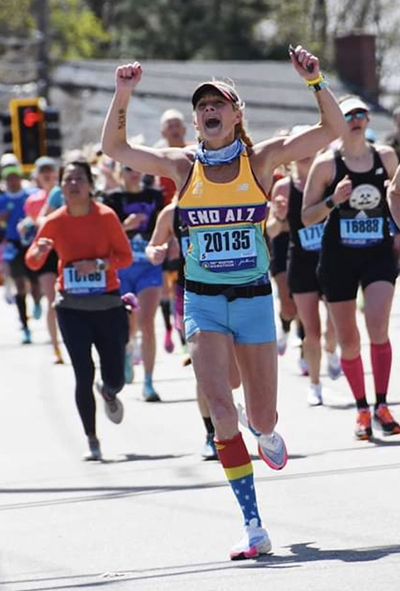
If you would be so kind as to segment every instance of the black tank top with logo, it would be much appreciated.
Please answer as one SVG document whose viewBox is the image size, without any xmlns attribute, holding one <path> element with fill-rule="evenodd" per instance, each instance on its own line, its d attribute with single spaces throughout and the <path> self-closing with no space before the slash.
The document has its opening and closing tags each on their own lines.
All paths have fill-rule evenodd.
<svg viewBox="0 0 400 591">
<path fill-rule="evenodd" d="M 349 199 L 332 210 L 326 222 L 323 235 L 323 251 L 326 252 L 339 246 L 352 251 L 365 253 L 365 249 L 378 249 L 392 247 L 392 240 L 389 230 L 388 220 L 390 216 L 389 208 L 386 199 L 385 182 L 388 176 L 379 154 L 375 148 L 371 146 L 373 153 L 373 165 L 371 169 L 365 172 L 355 172 L 347 168 L 340 151 L 334 152 L 336 172 L 335 179 L 326 190 L 324 197 L 332 195 L 338 183 L 347 175 L 352 182 L 353 190 Z"/>
</svg>

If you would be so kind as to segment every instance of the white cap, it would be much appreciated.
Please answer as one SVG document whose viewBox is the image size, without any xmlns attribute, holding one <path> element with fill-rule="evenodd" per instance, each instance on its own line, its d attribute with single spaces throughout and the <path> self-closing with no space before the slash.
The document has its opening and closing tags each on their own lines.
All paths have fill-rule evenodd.
<svg viewBox="0 0 400 591">
<path fill-rule="evenodd" d="M 344 115 L 351 112 L 357 110 L 369 111 L 369 107 L 357 96 L 352 96 L 345 99 L 339 104 L 341 111 Z"/>
<path fill-rule="evenodd" d="M 168 121 L 175 119 L 177 119 L 183 122 L 184 122 L 184 117 L 182 113 L 179 110 L 175 109 L 167 109 L 162 115 L 160 119 L 160 124 L 162 125 Z"/>
<path fill-rule="evenodd" d="M 0 163 L 0 167 L 3 168 L 7 166 L 20 166 L 20 163 L 17 157 L 12 153 L 6 153 L 1 156 Z"/>
</svg>

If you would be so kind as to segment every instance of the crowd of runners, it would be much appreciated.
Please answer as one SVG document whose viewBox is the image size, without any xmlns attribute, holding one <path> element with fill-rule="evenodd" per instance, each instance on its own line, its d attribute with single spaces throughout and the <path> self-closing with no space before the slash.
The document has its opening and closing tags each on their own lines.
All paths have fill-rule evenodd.
<svg viewBox="0 0 400 591">
<path fill-rule="evenodd" d="M 398 270 L 400 211 L 400 170 L 395 150 L 388 145 L 370 142 L 370 107 L 356 95 L 335 99 L 319 69 L 319 59 L 300 46 L 291 52 L 291 62 L 319 108 L 320 120 L 313 126 L 298 125 L 254 145 L 244 125 L 244 104 L 232 83 L 209 79 L 194 89 L 192 100 L 194 123 L 200 143 L 187 145 L 184 116 L 174 108 L 168 109 L 160 119 L 161 140 L 153 147 L 144 146 L 142 137 L 126 138 L 126 114 L 129 100 L 141 78 L 141 66 L 137 62 L 116 68 L 116 90 L 104 123 L 101 145 L 67 154 L 61 167 L 52 158 L 40 157 L 30 178 L 26 180 L 16 156 L 5 153 L 1 159 L 0 219 L 2 224 L 1 275 L 5 297 L 18 310 L 22 344 L 29 345 L 34 338 L 33 321 L 45 310 L 54 363 L 63 364 L 66 351 L 74 368 L 76 405 L 87 441 L 86 460 L 101 461 L 102 453 L 96 426 L 96 391 L 110 420 L 120 424 L 125 414 L 120 394 L 125 384 L 135 383 L 135 364 L 143 364 L 143 400 L 149 403 L 161 403 L 163 393 L 156 390 L 153 377 L 157 351 L 155 319 L 160 308 L 164 325 L 163 348 L 169 353 L 181 349 L 182 365 L 192 364 L 196 380 L 199 409 L 205 430 L 205 442 L 200 454 L 206 460 L 220 460 L 243 515 L 245 534 L 231 550 L 231 559 L 252 558 L 271 550 L 271 543 L 259 513 L 251 460 L 239 427 L 239 422 L 253 433 L 261 457 L 271 469 L 280 470 L 287 464 L 287 452 L 283 437 L 276 431 L 278 355 L 284 355 L 293 322 L 300 342 L 299 373 L 309 376 L 306 400 L 311 407 L 325 403 L 320 361 L 325 357 L 329 378 L 346 380 L 356 405 L 354 436 L 361 441 L 371 439 L 374 426 L 387 435 L 400 435 L 400 426 L 387 405 L 392 356 L 389 332 L 391 309 Z M 376 399 L 371 410 L 367 403 L 357 308 L 362 307 L 369 340 Z M 237 409 L 231 392 L 242 385 L 246 407 Z M 274 293 L 279 307 L 277 331 L 275 327 Z M 99 370 L 97 377 L 92 347 L 98 352 Z"/>
</svg>

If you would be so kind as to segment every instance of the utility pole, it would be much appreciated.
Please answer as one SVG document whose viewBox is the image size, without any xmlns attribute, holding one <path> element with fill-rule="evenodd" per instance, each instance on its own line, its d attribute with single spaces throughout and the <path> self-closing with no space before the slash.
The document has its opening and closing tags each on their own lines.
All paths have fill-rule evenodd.
<svg viewBox="0 0 400 591">
<path fill-rule="evenodd" d="M 49 66 L 48 39 L 48 21 L 49 9 L 48 0 L 36 0 L 35 5 L 35 10 L 38 34 L 39 35 L 38 52 L 38 92 L 39 96 L 43 97 L 48 101 L 50 78 Z"/>
</svg>

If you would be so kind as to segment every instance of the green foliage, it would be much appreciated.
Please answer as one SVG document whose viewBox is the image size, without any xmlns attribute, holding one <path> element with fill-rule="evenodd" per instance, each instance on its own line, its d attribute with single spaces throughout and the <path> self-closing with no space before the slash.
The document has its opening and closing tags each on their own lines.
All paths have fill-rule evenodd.
<svg viewBox="0 0 400 591">
<path fill-rule="evenodd" d="M 253 34 L 253 30 L 257 23 L 268 11 L 269 0 L 183 0 L 154 0 L 150 3 L 146 0 L 121 0 L 115 8 L 112 49 L 113 55 L 118 57 L 133 56 L 139 59 L 143 58 L 152 59 L 255 59 L 263 57 L 263 49 Z"/>
<path fill-rule="evenodd" d="M 30 12 L 31 4 L 31 0 L 0 0 L 0 31 L 2 35 L 12 36 L 15 35 L 26 34 L 28 30 L 32 30 L 34 27 L 34 20 Z"/>
<path fill-rule="evenodd" d="M 104 29 L 101 20 L 88 8 L 82 0 L 49 0 L 50 12 L 50 23 L 51 55 L 53 60 L 67 59 L 92 58 L 104 57 L 104 48 L 107 44 L 110 38 L 108 33 Z"/>
<path fill-rule="evenodd" d="M 385 0 L 298 0 L 0 0 L 0 33 L 3 37 L 14 36 L 26 40 L 36 27 L 38 9 L 46 1 L 49 8 L 49 44 L 52 61 L 83 58 L 164 59 L 174 60 L 207 59 L 222 60 L 287 59 L 287 45 L 300 43 L 316 53 L 330 66 L 333 62 L 333 39 L 336 34 L 361 29 L 376 32 L 380 50 L 387 48 L 378 25 L 392 0 Z"/>
<path fill-rule="evenodd" d="M 325 38 L 319 38 L 317 32 L 322 28 L 319 22 L 321 11 L 317 9 L 317 5 L 322 3 L 314 0 L 287 0 L 283 2 L 279 0 L 270 0 L 270 16 L 275 23 L 277 29 L 277 33 L 270 41 L 268 45 L 267 58 L 286 59 L 288 46 L 290 43 L 295 46 L 300 44 L 321 55 L 321 52 Z"/>
</svg>

